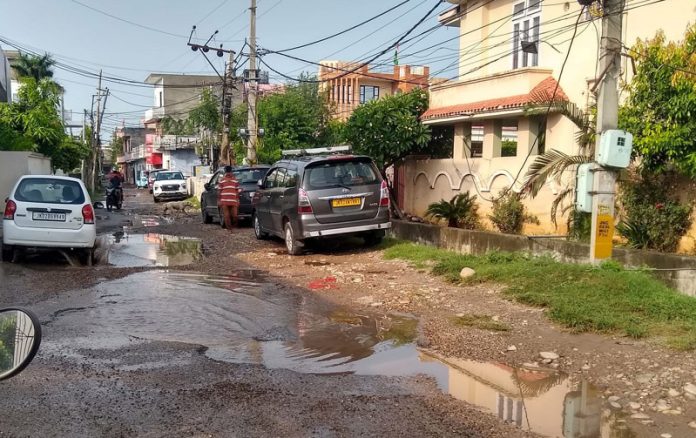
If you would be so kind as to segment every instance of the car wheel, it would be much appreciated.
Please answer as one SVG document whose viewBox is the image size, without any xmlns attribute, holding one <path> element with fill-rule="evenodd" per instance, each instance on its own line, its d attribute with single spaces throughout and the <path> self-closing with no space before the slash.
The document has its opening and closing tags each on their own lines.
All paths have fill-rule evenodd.
<svg viewBox="0 0 696 438">
<path fill-rule="evenodd" d="M 223 212 L 221 208 L 219 208 L 218 211 L 219 225 L 220 223 L 221 228 L 226 229 L 226 225 L 225 223 L 224 216 Z"/>
<path fill-rule="evenodd" d="M 89 266 L 89 267 L 93 266 L 95 259 L 95 253 L 93 248 L 90 248 L 83 250 L 79 256 L 80 260 L 80 263 L 85 266 Z"/>
<path fill-rule="evenodd" d="M 212 222 L 212 217 L 207 213 L 207 209 L 205 205 L 203 203 L 201 206 L 202 222 L 205 224 L 211 224 Z"/>
<path fill-rule="evenodd" d="M 14 257 L 14 248 L 10 246 L 6 245 L 2 245 L 2 261 L 5 262 L 10 263 L 13 261 Z"/>
<path fill-rule="evenodd" d="M 301 244 L 295 237 L 295 233 L 289 220 L 285 225 L 285 244 L 289 255 L 298 255 L 302 254 L 302 249 Z"/>
<path fill-rule="evenodd" d="M 116 205 L 117 209 L 117 210 L 121 210 L 122 208 L 122 204 L 120 203 Z"/>
<path fill-rule="evenodd" d="M 260 222 L 257 216 L 256 212 L 254 212 L 252 218 L 252 222 L 254 230 L 255 235 L 258 240 L 265 240 L 269 237 L 268 233 L 265 232 L 261 229 Z"/>
<path fill-rule="evenodd" d="M 385 235 L 384 231 L 375 231 L 364 236 L 364 239 L 366 246 L 375 246 L 380 244 L 383 240 Z"/>
</svg>

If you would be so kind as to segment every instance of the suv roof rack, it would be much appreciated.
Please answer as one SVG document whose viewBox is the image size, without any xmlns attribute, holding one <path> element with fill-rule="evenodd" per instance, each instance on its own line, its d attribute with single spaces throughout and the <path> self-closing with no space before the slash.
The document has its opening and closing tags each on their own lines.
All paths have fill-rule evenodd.
<svg viewBox="0 0 696 438">
<path fill-rule="evenodd" d="M 318 148 L 300 149 L 286 150 L 282 150 L 282 157 L 299 156 L 315 155 L 330 154 L 338 154 L 351 151 L 351 145 L 340 145 L 338 146 L 324 147 Z"/>
</svg>

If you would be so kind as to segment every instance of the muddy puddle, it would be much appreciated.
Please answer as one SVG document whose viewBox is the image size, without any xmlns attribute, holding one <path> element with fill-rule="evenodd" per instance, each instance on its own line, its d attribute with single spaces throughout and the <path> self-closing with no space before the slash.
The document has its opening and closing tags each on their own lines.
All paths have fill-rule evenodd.
<svg viewBox="0 0 696 438">
<path fill-rule="evenodd" d="M 585 382 L 576 383 L 558 371 L 534 366 L 512 366 L 502 363 L 486 363 L 441 357 L 416 347 L 419 323 L 412 315 L 357 313 L 317 302 L 311 297 L 280 293 L 276 286 L 264 283 L 255 271 L 240 271 L 228 276 L 211 276 L 158 271 L 148 271 L 117 280 L 103 283 L 88 291 L 89 299 L 73 303 L 71 307 L 54 311 L 47 323 L 55 337 L 43 344 L 44 354 L 59 353 L 66 356 L 95 358 L 94 351 L 114 351 L 137 342 L 164 341 L 203 345 L 207 356 L 218 361 L 264 365 L 271 369 L 287 369 L 302 373 L 331 374 L 349 373 L 374 376 L 427 376 L 433 379 L 441 391 L 527 430 L 551 437 L 632 437 L 624 421 L 605 408 L 599 391 Z M 140 365 L 120 364 L 124 371 L 177 365 L 153 362 Z M 90 327 L 89 335 L 84 334 L 84 327 Z"/>
<path fill-rule="evenodd" d="M 100 263 L 106 263 L 113 266 L 125 268 L 154 266 L 155 267 L 172 267 L 189 265 L 200 259 L 203 255 L 201 241 L 197 239 L 153 233 L 133 234 L 124 231 L 105 236 L 100 236 L 98 247 L 102 250 L 98 250 Z"/>
</svg>

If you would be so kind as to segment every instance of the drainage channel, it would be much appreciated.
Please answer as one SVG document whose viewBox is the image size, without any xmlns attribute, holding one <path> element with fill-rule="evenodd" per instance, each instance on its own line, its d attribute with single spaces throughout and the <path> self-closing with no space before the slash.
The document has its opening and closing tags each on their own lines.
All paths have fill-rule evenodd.
<svg viewBox="0 0 696 438">
<path fill-rule="evenodd" d="M 416 347 L 418 320 L 407 314 L 363 314 L 314 302 L 311 298 L 279 293 L 276 287 L 265 283 L 255 272 L 241 271 L 229 276 L 217 276 L 159 271 L 147 271 L 98 285 L 89 291 L 91 298 L 89 304 L 75 305 L 68 311 L 55 311 L 49 323 L 54 334 L 63 334 L 60 339 L 47 342 L 46 350 L 80 359 L 87 350 L 117 350 L 139 342 L 163 341 L 205 345 L 205 355 L 217 361 L 262 365 L 270 369 L 287 369 L 302 373 L 325 374 L 353 373 L 359 375 L 388 376 L 409 376 L 424 375 L 433 378 L 441 391 L 512 423 L 545 436 L 558 437 L 631 436 L 624 420 L 604 407 L 600 391 L 585 382 L 575 383 L 566 375 L 555 370 L 528 365 L 515 367 L 502 363 L 487 363 L 442 357 Z M 80 336 L 80 327 L 90 327 L 90 336 Z M 142 364 L 142 369 L 168 364 Z M 132 364 L 124 364 L 124 369 L 136 369 Z"/>
</svg>

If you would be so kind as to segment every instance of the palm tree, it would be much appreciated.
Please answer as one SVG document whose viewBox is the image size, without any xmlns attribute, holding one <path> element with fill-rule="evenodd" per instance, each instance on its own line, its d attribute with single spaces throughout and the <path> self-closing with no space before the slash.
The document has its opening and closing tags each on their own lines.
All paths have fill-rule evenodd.
<svg viewBox="0 0 696 438">
<path fill-rule="evenodd" d="M 477 211 L 478 207 L 476 204 L 476 195 L 472 196 L 468 192 L 455 195 L 450 201 L 442 200 L 438 202 L 430 204 L 427 209 L 426 216 L 448 221 L 448 226 L 455 228 L 461 225 L 465 228 L 475 228 L 478 223 Z"/>
<path fill-rule="evenodd" d="M 595 125 L 594 118 L 580 109 L 574 104 L 570 102 L 556 103 L 556 107 L 561 114 L 573 122 L 579 129 L 576 139 L 579 149 L 578 155 L 569 155 L 556 149 L 552 149 L 536 157 L 527 171 L 526 176 L 524 191 L 534 198 L 549 179 L 553 178 L 557 183 L 561 184 L 564 174 L 569 170 L 575 173 L 578 165 L 594 161 L 595 137 Z M 553 223 L 557 225 L 556 217 L 560 207 L 563 216 L 574 206 L 573 202 L 565 203 L 569 198 L 573 199 L 575 192 L 575 178 L 571 178 L 569 183 L 555 198 L 551 206 L 551 215 Z M 595 112 L 592 106 L 590 112 Z"/>
<path fill-rule="evenodd" d="M 12 67 L 20 78 L 25 77 L 29 77 L 33 78 L 38 82 L 45 78 L 52 78 L 54 73 L 53 68 L 55 62 L 48 53 L 41 56 L 36 56 L 28 54 L 24 54 L 20 52 L 17 62 Z"/>
</svg>

